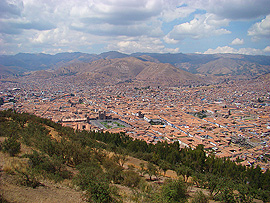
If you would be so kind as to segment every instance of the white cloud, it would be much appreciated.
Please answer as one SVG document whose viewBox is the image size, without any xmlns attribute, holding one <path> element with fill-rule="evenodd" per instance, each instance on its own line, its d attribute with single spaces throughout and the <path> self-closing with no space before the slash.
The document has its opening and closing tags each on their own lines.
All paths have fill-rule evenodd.
<svg viewBox="0 0 270 203">
<path fill-rule="evenodd" d="M 264 52 L 269 53 L 270 53 L 270 46 L 267 46 L 264 50 Z"/>
<path fill-rule="evenodd" d="M 21 34 L 25 29 L 42 30 L 51 30 L 60 26 L 64 26 L 79 30 L 80 32 L 91 33 L 99 35 L 99 31 L 103 35 L 140 35 L 145 31 L 152 30 L 157 27 L 156 23 L 153 24 L 161 14 L 164 7 L 163 4 L 163 0 L 140 0 L 142 1 L 132 0 L 127 1 L 125 0 L 91 0 L 87 1 L 83 0 L 71 1 L 73 0 L 61 1 L 57 0 L 53 1 L 43 0 L 36 1 L 30 0 L 23 0 L 21 8 L 14 4 L 9 4 L 4 0 L 0 5 L 5 7 L 8 11 L 0 13 L 0 32 L 10 34 Z M 124 26 L 128 26 L 126 30 Z"/>
<path fill-rule="evenodd" d="M 165 37 L 166 42 L 175 42 L 175 40 L 182 40 L 182 39 L 190 37 L 196 39 L 204 38 L 206 37 L 231 33 L 231 32 L 223 28 L 219 28 L 222 26 L 227 26 L 229 22 L 229 21 L 225 19 L 221 19 L 216 16 L 212 14 L 205 14 L 203 15 L 196 15 L 194 19 L 189 22 L 184 23 L 174 26 L 173 30 Z"/>
<path fill-rule="evenodd" d="M 235 39 L 229 44 L 234 45 L 240 45 L 244 44 L 244 40 L 242 39 L 237 38 Z"/>
<path fill-rule="evenodd" d="M 242 48 L 238 50 L 239 55 L 240 54 L 251 55 L 263 55 L 264 53 L 264 51 L 260 49 L 250 48 Z"/>
<path fill-rule="evenodd" d="M 32 1 L 28 1 L 26 0 L 22 1 L 18 0 L 19 1 L 7 1 L 8 6 L 8 10 L 10 15 L 5 14 L 3 18 L 0 14 L 0 32 L 8 34 L 21 34 L 25 30 L 30 30 L 28 29 L 37 30 L 48 30 L 53 29 L 56 27 L 53 13 L 53 9 L 46 2 L 40 1 L 36 2 Z M 12 8 L 12 14 L 10 9 Z M 1 6 L 2 2 L 0 5 Z"/>
<path fill-rule="evenodd" d="M 260 55 L 264 54 L 264 51 L 259 49 L 249 48 L 234 49 L 234 48 L 227 46 L 223 46 L 225 47 L 218 47 L 215 49 L 209 49 L 203 53 L 205 54 L 209 54 L 226 53 L 238 54 L 255 55 Z"/>
<path fill-rule="evenodd" d="M 0 4 L 9 9 L 4 13 L 0 13 L 0 28 L 1 40 L 0 49 L 10 49 L 16 52 L 37 52 L 34 50 L 45 50 L 54 52 L 58 45 L 61 50 L 67 50 L 86 51 L 90 50 L 93 44 L 107 44 L 113 41 L 113 37 L 124 36 L 131 36 L 136 37 L 141 36 L 156 37 L 160 37 L 164 34 L 161 29 L 162 23 L 158 18 L 163 10 L 163 0 L 140 0 L 142 1 L 132 0 L 128 1 L 124 0 L 79 0 L 75 1 L 71 0 L 64 1 L 58 0 L 51 1 L 45 0 L 22 0 L 20 5 L 10 4 L 3 0 Z M 20 47 L 16 46 L 19 44 L 23 45 Z M 13 51 L 8 52 L 13 54 Z"/>
<path fill-rule="evenodd" d="M 84 22 L 85 24 L 106 23 L 113 25 L 128 25 L 132 24 L 136 22 L 140 22 L 149 20 L 153 17 L 158 16 L 161 14 L 163 7 L 163 0 L 140 0 L 142 1 L 134 0 L 128 0 L 130 1 L 122 0 L 100 0 L 98 1 L 90 1 L 91 3 L 87 1 L 82 2 L 77 4 L 77 5 L 72 7 L 70 14 L 74 17 L 78 18 Z"/>
<path fill-rule="evenodd" d="M 265 15 L 270 14 L 269 6 L 269 0 L 186 0 L 186 3 L 198 9 L 206 10 L 209 14 L 210 13 L 214 14 L 220 17 L 232 20 L 240 20 L 255 19 L 259 17 L 261 17 Z"/>
<path fill-rule="evenodd" d="M 237 50 L 233 48 L 228 46 L 223 46 L 225 47 L 218 47 L 215 49 L 213 49 L 209 48 L 206 52 L 205 50 L 204 54 L 210 54 L 225 53 L 236 53 L 237 51 Z"/>
<path fill-rule="evenodd" d="M 82 4 L 78 4 L 72 7 L 70 13 L 72 20 L 70 28 L 81 32 L 90 33 L 95 35 L 110 36 L 139 36 L 143 35 L 156 36 L 160 36 L 163 34 L 161 28 L 162 24 L 157 18 L 160 16 L 163 8 L 163 0 L 141 0 L 143 1 L 132 0 L 128 1 L 124 0 L 101 0 L 99 1 L 83 2 Z"/>
<path fill-rule="evenodd" d="M 260 22 L 256 23 L 252 26 L 251 27 L 248 31 L 248 35 L 253 37 L 253 39 L 268 38 L 270 38 L 270 15 L 268 15 L 267 17 Z"/>
<path fill-rule="evenodd" d="M 167 52 L 174 53 L 179 52 L 179 48 L 172 49 L 168 48 L 167 48 L 163 45 L 161 40 L 157 38 L 150 38 L 145 36 L 141 36 L 143 37 L 135 38 L 131 37 L 131 38 L 120 39 L 114 43 L 108 45 L 107 49 L 110 50 L 114 50 L 126 53 L 146 52 L 149 53 L 163 53 Z"/>
<path fill-rule="evenodd" d="M 163 38 L 164 40 L 167 44 L 175 44 L 179 43 L 179 40 L 176 40 L 172 38 L 168 38 L 170 37 L 167 35 Z"/>
<path fill-rule="evenodd" d="M 70 27 L 71 30 L 76 30 L 84 33 L 88 33 L 101 36 L 130 36 L 130 37 L 134 36 L 138 36 L 147 35 L 151 37 L 162 36 L 163 34 L 162 30 L 161 29 L 161 25 L 159 21 L 153 21 L 150 23 L 145 22 L 141 23 L 138 23 L 130 25 L 118 25 L 116 26 L 108 23 L 104 23 L 92 25 L 79 24 L 73 23 Z"/>
<path fill-rule="evenodd" d="M 70 50 L 79 51 L 90 49 L 92 45 L 92 40 L 100 41 L 98 37 L 83 33 L 70 30 L 68 28 L 64 27 L 60 27 L 52 30 L 40 31 L 36 31 L 34 35 L 33 35 L 31 31 L 24 32 L 27 37 L 22 43 L 25 45 L 20 48 L 21 49 L 27 50 L 24 52 L 32 52 L 39 49 L 42 48 L 42 52 L 45 53 L 57 53 L 56 50 L 61 50 L 65 52 L 69 52 Z M 14 44 L 16 43 L 15 41 Z"/>
<path fill-rule="evenodd" d="M 165 22 L 170 22 L 176 19 L 183 18 L 187 17 L 188 16 L 192 13 L 196 11 L 196 9 L 188 6 L 185 6 L 177 7 L 177 5 L 173 5 L 173 6 L 168 7 L 164 9 L 162 13 L 162 17 Z"/>
</svg>

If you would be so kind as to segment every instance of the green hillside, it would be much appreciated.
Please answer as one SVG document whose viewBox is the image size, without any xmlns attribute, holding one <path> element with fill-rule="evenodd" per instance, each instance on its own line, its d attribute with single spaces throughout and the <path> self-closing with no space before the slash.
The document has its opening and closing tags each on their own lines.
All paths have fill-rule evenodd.
<svg viewBox="0 0 270 203">
<path fill-rule="evenodd" d="M 0 147 L 2 152 L 11 157 L 15 157 L 21 163 L 26 160 L 25 164 L 17 167 L 13 166 L 4 171 L 17 178 L 19 183 L 25 187 L 33 188 L 44 187 L 44 179 L 59 184 L 66 181 L 70 182 L 70 187 L 76 188 L 82 191 L 84 201 L 91 202 L 192 202 L 207 202 L 211 199 L 222 202 L 251 202 L 255 199 L 259 199 L 265 202 L 270 202 L 270 170 L 263 173 L 260 167 L 246 167 L 225 158 L 217 158 L 210 152 L 206 152 L 201 144 L 195 149 L 188 148 L 180 149 L 178 143 L 169 144 L 165 142 L 160 142 L 155 145 L 139 140 L 133 140 L 124 134 L 81 131 L 76 131 L 71 128 L 62 126 L 49 120 L 25 113 L 20 114 L 9 110 L 0 112 L 0 137 L 2 141 Z M 124 167 L 129 155 L 145 161 L 146 164 L 142 164 L 137 168 L 131 165 Z M 178 174 L 179 179 L 163 178 L 158 178 L 166 175 L 167 170 L 173 170 Z M 192 187 L 208 190 L 207 194 L 198 192 L 191 196 L 187 189 Z M 21 149 L 25 146 L 30 150 L 26 152 Z M 1 201 L 5 202 L 4 194 Z"/>
</svg>

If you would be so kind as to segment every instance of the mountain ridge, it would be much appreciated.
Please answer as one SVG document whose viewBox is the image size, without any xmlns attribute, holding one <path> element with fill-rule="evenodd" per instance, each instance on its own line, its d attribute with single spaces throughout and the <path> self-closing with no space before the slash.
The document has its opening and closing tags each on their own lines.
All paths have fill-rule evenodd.
<svg viewBox="0 0 270 203">
<path fill-rule="evenodd" d="M 204 80 L 200 77 L 183 70 L 177 68 L 168 63 L 167 64 L 144 61 L 134 57 L 127 57 L 123 58 L 107 59 L 102 59 L 88 63 L 75 63 L 68 66 L 61 67 L 54 73 L 64 75 L 60 73 L 64 73 L 67 75 L 73 75 L 78 81 L 83 79 L 95 83 L 102 82 L 106 84 L 113 84 L 122 83 L 126 81 L 134 81 L 139 82 L 145 84 L 160 85 L 171 86 L 175 86 L 183 84 L 187 85 L 193 83 L 203 83 Z"/>
<path fill-rule="evenodd" d="M 203 83 L 202 76 L 210 82 L 209 78 L 214 81 L 222 80 L 222 77 L 228 77 L 255 78 L 265 74 L 270 73 L 270 56 L 257 55 L 259 56 L 234 54 L 193 54 L 175 53 L 177 54 L 165 53 L 161 54 L 157 53 L 140 53 L 126 54 L 115 51 L 111 51 L 98 54 L 90 54 L 78 52 L 68 53 L 59 53 L 54 55 L 44 54 L 37 54 L 21 53 L 9 56 L 5 55 L 0 55 L 0 74 L 1 78 L 24 76 L 27 71 L 28 75 L 35 71 L 45 70 L 42 77 L 47 77 L 53 76 L 51 72 L 46 76 L 46 70 L 53 70 L 55 76 L 69 76 L 74 75 L 78 76 L 79 72 L 85 78 L 86 75 L 95 80 L 97 76 L 106 78 L 105 81 L 114 80 L 121 82 L 128 80 L 138 80 L 147 81 L 150 83 L 158 83 L 157 81 L 168 85 L 168 83 L 174 84 L 189 80 L 195 83 Z M 136 78 L 142 69 L 139 72 L 139 67 L 144 68 L 150 64 L 148 63 L 152 63 L 152 73 L 145 69 L 140 76 Z M 124 61 L 117 65 L 122 59 L 127 59 Z M 162 67 L 167 71 L 161 70 L 158 66 Z M 170 69 L 169 66 L 164 64 L 171 64 Z M 177 83 L 177 77 L 179 77 L 179 81 Z M 156 69 L 153 68 L 155 63 Z M 185 75 L 186 79 L 181 76 Z M 33 74 L 38 76 L 38 73 Z M 164 82 L 166 77 L 167 82 Z M 178 71 L 181 70 L 186 72 Z"/>
</svg>

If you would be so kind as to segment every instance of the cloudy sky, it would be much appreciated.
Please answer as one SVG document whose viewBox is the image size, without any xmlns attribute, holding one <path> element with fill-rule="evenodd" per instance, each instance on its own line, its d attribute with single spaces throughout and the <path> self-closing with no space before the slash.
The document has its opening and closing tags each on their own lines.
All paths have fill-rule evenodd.
<svg viewBox="0 0 270 203">
<path fill-rule="evenodd" d="M 33 53 L 46 53 L 53 54 L 61 52 L 72 52 L 99 53 L 113 50 L 125 53 L 145 52 L 168 53 L 228 53 L 270 55 L 270 0 L 0 0 L 0 54 L 15 54 L 20 52 Z"/>
</svg>

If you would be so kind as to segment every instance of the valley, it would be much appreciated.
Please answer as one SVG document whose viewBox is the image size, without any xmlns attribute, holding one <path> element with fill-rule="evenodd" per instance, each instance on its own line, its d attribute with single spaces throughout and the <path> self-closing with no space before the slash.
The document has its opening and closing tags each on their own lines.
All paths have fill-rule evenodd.
<svg viewBox="0 0 270 203">
<path fill-rule="evenodd" d="M 206 184 L 217 179 L 222 182 L 224 178 L 230 182 L 233 178 L 237 180 L 234 184 L 238 187 L 239 181 L 236 175 L 247 173 L 252 185 L 257 188 L 265 188 L 270 167 L 270 83 L 269 62 L 267 56 L 258 57 L 237 55 L 198 55 L 178 54 L 174 55 L 136 54 L 127 55 L 116 52 L 110 52 L 97 55 L 75 53 L 65 57 L 49 62 L 55 55 L 31 55 L 39 69 L 20 67 L 13 62 L 12 67 L 2 62 L 0 85 L 1 113 L 10 117 L 2 117 L 3 137 L 16 135 L 22 144 L 32 146 L 32 150 L 40 150 L 49 156 L 52 163 L 57 163 L 56 156 L 61 158 L 61 163 L 69 167 L 73 175 L 79 173 L 84 176 L 84 170 L 92 170 L 90 166 L 79 166 L 97 155 L 103 157 L 100 148 L 106 151 L 103 159 L 98 159 L 98 164 L 92 163 L 101 174 L 109 174 L 111 183 L 120 188 L 129 183 L 129 174 L 135 181 L 140 171 L 140 165 L 136 164 L 136 174 L 127 164 L 123 167 L 125 157 L 129 154 L 129 159 L 138 158 L 148 166 L 143 170 L 151 184 L 152 173 L 147 172 L 154 164 L 160 168 L 159 172 L 168 170 L 185 182 L 190 175 L 193 189 L 204 188 L 210 201 L 218 200 L 224 193 Z M 151 192 L 149 193 L 137 188 L 137 196 L 122 194 L 122 198 L 128 196 L 130 202 L 136 197 L 143 201 L 144 195 L 152 201 L 163 196 L 154 196 L 155 191 L 160 194 L 162 188 L 167 187 L 167 182 L 160 182 L 165 186 L 158 187 L 151 185 Z M 77 187 L 74 183 L 70 183 L 70 177 L 66 177 L 64 167 L 54 168 L 60 172 L 60 178 L 69 181 L 69 187 Z M 260 199 L 268 198 L 267 193 L 253 193 L 251 197 Z M 11 126 L 18 122 L 13 135 L 6 131 L 5 125 Z M 71 194 L 78 198 L 79 193 L 64 187 L 63 191 Z M 257 183 L 252 175 L 260 174 L 263 183 Z M 120 175 L 115 177 L 111 174 L 111 165 Z M 109 187 L 107 180 L 100 178 L 105 187 Z M 80 189 L 89 192 L 80 180 Z M 53 183 L 43 182 L 50 188 L 55 189 Z M 95 175 L 86 184 L 94 184 Z M 106 153 L 116 153 L 114 160 Z M 188 200 L 193 201 L 195 192 L 188 192 L 193 196 Z M 25 126 L 19 122 L 27 118 Z M 83 153 L 91 153 L 90 158 Z M 168 185 L 177 183 L 168 181 Z M 38 59 L 47 56 L 46 60 Z M 54 132 L 48 135 L 47 130 Z M 107 197 L 114 198 L 112 193 Z M 224 188 L 232 187 L 224 184 Z M 221 179 L 216 178 L 222 173 Z M 23 153 L 18 157 L 23 159 Z M 48 176 L 41 175 L 47 180 Z M 42 133 L 38 136 L 35 132 Z M 70 144 L 73 139 L 75 144 Z M 201 182 L 195 182 L 198 178 Z M 52 194 L 51 199 L 56 198 Z M 76 151 L 71 152 L 69 148 Z M 45 139 L 45 135 L 50 137 Z"/>
</svg>

